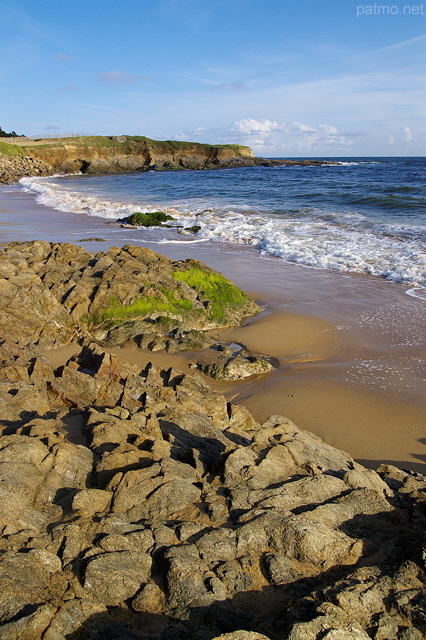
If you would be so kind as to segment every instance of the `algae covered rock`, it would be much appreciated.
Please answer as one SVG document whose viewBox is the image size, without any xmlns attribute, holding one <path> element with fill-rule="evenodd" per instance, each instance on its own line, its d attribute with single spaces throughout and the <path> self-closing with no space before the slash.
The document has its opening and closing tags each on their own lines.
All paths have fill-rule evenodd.
<svg viewBox="0 0 426 640">
<path fill-rule="evenodd" d="M 166 213 L 156 211 L 158 212 L 147 212 L 149 213 L 136 212 L 128 216 L 118 219 L 117 222 L 123 223 L 134 226 L 143 226 L 147 227 L 154 226 L 162 226 L 162 223 L 167 221 L 174 220 L 174 218 Z"/>
<path fill-rule="evenodd" d="M 4 303 L 0 315 L 0 320 L 7 335 L 16 340 L 44 345 L 66 344 L 83 335 L 90 335 L 105 345 L 118 346 L 131 339 L 145 348 L 166 348 L 179 351 L 187 344 L 187 348 L 197 348 L 202 343 L 201 336 L 190 332 L 239 324 L 243 317 L 256 313 L 259 309 L 252 299 L 219 273 L 197 261 L 172 261 L 147 249 L 126 244 L 121 250 L 113 247 L 106 252 L 90 253 L 84 249 L 70 244 L 37 241 L 33 242 L 14 242 L 3 249 L 0 255 L 0 292 Z"/>
</svg>

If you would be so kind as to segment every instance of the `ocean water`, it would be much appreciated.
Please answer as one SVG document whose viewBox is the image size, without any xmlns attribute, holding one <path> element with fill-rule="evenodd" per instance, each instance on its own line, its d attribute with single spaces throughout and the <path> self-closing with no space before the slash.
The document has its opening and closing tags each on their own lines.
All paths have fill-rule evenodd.
<svg viewBox="0 0 426 640">
<path fill-rule="evenodd" d="M 166 211 L 175 217 L 171 228 L 133 228 L 127 232 L 136 239 L 162 244 L 172 242 L 216 242 L 253 245 L 263 257 L 273 256 L 308 267 L 369 274 L 409 285 L 409 294 L 426 298 L 426 158 L 406 158 L 333 158 L 337 165 L 309 166 L 254 167 L 205 171 L 177 171 L 108 175 L 78 175 L 43 178 L 22 178 L 20 188 L 33 195 L 38 202 L 61 211 L 102 218 L 112 222 L 135 211 Z M 198 225 L 202 228 L 196 235 L 189 234 L 183 228 Z"/>
</svg>

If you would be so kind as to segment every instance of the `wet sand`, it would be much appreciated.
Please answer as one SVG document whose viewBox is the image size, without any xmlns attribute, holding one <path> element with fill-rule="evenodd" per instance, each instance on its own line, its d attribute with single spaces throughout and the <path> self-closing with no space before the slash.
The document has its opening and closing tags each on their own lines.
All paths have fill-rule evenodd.
<svg viewBox="0 0 426 640">
<path fill-rule="evenodd" d="M 208 382 L 234 401 L 243 403 L 259 421 L 274 413 L 284 414 L 300 426 L 316 433 L 332 445 L 345 450 L 362 463 L 375 468 L 383 461 L 426 473 L 425 346 L 425 301 L 406 295 L 406 287 L 374 277 L 304 268 L 271 258 L 261 259 L 254 247 L 224 246 L 219 243 L 196 243 L 176 237 L 176 243 L 158 243 L 160 232 L 122 229 L 103 220 L 82 215 L 61 213 L 34 203 L 32 198 L 12 187 L 0 188 L 0 241 L 41 239 L 76 243 L 94 252 L 129 243 L 146 246 L 173 259 L 196 258 L 218 270 L 254 296 L 264 308 L 264 312 L 241 327 L 220 332 L 223 340 L 240 342 L 253 352 L 273 356 L 279 365 L 271 374 L 237 383 Z M 150 360 L 162 367 L 174 366 L 190 372 L 189 364 L 213 356 L 208 352 L 171 355 L 158 352 L 142 352 L 134 347 L 115 350 L 121 358 L 142 367 Z M 57 363 L 70 355 L 67 351 L 51 354 Z M 102 237 L 104 242 L 78 242 L 86 237 Z"/>
</svg>

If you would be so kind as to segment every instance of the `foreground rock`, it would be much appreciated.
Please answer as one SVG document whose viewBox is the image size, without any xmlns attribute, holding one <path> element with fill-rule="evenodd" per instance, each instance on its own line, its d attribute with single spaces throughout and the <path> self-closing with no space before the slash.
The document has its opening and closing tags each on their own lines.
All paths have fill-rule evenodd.
<svg viewBox="0 0 426 640">
<path fill-rule="evenodd" d="M 242 379 L 253 376 L 262 375 L 270 372 L 273 368 L 272 364 L 263 357 L 253 355 L 241 345 L 235 345 L 236 349 L 231 345 L 218 345 L 217 348 L 220 354 L 215 361 L 207 364 L 199 363 L 198 368 L 206 375 L 217 380 L 221 380 L 228 381 Z"/>
<path fill-rule="evenodd" d="M 205 329 L 239 322 L 243 316 L 258 310 L 254 302 L 216 272 L 195 261 L 173 262 L 146 249 L 128 246 L 93 255 L 71 244 L 13 243 L 0 252 L 0 552 L 0 639 L 5 640 L 173 640 L 323 640 L 389 640 L 419 640 L 425 636 L 426 477 L 384 465 L 376 473 L 354 462 L 349 455 L 334 448 L 280 416 L 273 416 L 260 426 L 245 408 L 229 403 L 206 385 L 198 372 L 190 377 L 173 368 L 163 371 L 149 364 L 144 370 L 122 363 L 105 348 L 132 340 L 151 349 L 201 349 L 211 343 Z M 255 364 L 257 359 L 234 346 L 222 346 L 216 368 L 228 374 Z M 53 371 L 46 348 L 79 341 L 80 353 Z"/>
<path fill-rule="evenodd" d="M 424 571 L 426 508 L 426 477 L 383 465 L 377 473 L 354 462 L 349 455 L 330 446 L 280 416 L 272 416 L 260 427 L 245 409 L 229 403 L 195 376 L 186 376 L 176 370 L 162 371 L 150 365 L 143 371 L 120 362 L 97 345 L 87 345 L 63 367 L 54 372 L 46 359 L 7 341 L 2 346 L 0 466 L 0 615 L 2 640 L 48 640 L 118 638 L 122 640 L 154 639 L 289 640 L 331 639 L 421 640 L 426 632 Z"/>
<path fill-rule="evenodd" d="M 176 351 L 212 343 L 203 332 L 208 329 L 239 324 L 243 317 L 257 312 L 259 308 L 251 298 L 215 271 L 194 260 L 172 261 L 148 249 L 127 245 L 120 249 L 113 247 L 107 252 L 92 253 L 71 244 L 36 241 L 10 244 L 0 252 L 0 293 L 3 303 L 0 312 L 0 323 L 7 338 L 22 345 L 52 346 L 67 344 L 78 339 L 90 338 L 109 346 L 118 346 L 131 340 L 144 348 Z"/>
</svg>

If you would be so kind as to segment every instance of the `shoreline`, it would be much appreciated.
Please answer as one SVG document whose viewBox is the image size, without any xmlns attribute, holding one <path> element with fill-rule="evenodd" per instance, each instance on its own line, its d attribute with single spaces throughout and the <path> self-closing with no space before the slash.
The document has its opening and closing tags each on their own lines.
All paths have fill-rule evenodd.
<svg viewBox="0 0 426 640">
<path fill-rule="evenodd" d="M 382 461 L 424 472 L 426 456 L 422 452 L 424 428 L 424 411 L 422 399 L 422 359 L 425 355 L 423 321 L 424 301 L 405 295 L 406 287 L 379 278 L 314 269 L 286 263 L 274 258 L 262 259 L 254 248 L 207 243 L 188 242 L 160 244 L 147 240 L 150 232 L 130 238 L 130 232 L 85 215 L 62 213 L 35 203 L 31 197 L 15 188 L 0 188 L 0 227 L 7 241 L 37 239 L 71 242 L 94 252 L 126 244 L 146 246 L 173 259 L 195 258 L 218 270 L 250 294 L 265 307 L 264 313 L 243 323 L 242 327 L 225 331 L 227 340 L 241 341 L 250 349 L 279 359 L 280 367 L 267 376 L 239 383 L 217 383 L 208 379 L 209 384 L 245 406 L 261 421 L 269 414 L 281 413 L 301 427 L 315 433 L 334 446 L 346 450 L 363 464 L 376 468 Z M 136 358 L 137 364 L 148 360 L 179 368 L 193 359 L 193 354 L 167 354 L 119 349 L 120 359 Z M 106 238 L 104 242 L 78 242 L 89 236 Z"/>
</svg>

